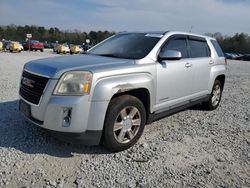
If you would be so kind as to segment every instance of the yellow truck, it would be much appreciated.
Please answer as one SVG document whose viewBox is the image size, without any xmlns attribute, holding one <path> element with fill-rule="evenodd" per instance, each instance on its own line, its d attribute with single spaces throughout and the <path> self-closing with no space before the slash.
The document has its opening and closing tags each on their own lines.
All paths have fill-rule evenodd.
<svg viewBox="0 0 250 188">
<path fill-rule="evenodd" d="M 0 51 L 4 50 L 3 49 L 3 42 L 0 41 Z"/>
<path fill-rule="evenodd" d="M 58 44 L 56 48 L 57 55 L 58 54 L 62 53 L 65 54 L 70 52 L 69 48 L 67 44 Z"/>
<path fill-rule="evenodd" d="M 21 44 L 19 42 L 13 41 L 11 42 L 10 43 L 10 47 L 9 48 L 10 52 L 21 52 L 22 50 Z"/>
<path fill-rule="evenodd" d="M 77 45 L 71 45 L 70 50 L 70 54 L 76 54 L 80 53 L 81 50 L 79 46 Z"/>
</svg>

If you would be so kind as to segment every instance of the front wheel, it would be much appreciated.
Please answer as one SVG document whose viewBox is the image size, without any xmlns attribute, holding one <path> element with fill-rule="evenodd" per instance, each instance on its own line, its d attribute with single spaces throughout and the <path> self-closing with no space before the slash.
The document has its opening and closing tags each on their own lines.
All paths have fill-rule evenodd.
<svg viewBox="0 0 250 188">
<path fill-rule="evenodd" d="M 115 98 L 111 100 L 110 104 L 107 111 L 104 125 L 103 140 L 103 144 L 108 150 L 116 152 L 124 150 L 134 145 L 138 140 L 142 134 L 146 121 L 146 112 L 143 104 L 138 98 L 128 95 L 124 95 Z"/>
<path fill-rule="evenodd" d="M 219 80 L 215 80 L 212 91 L 210 95 L 209 100 L 207 102 L 203 103 L 203 107 L 208 110 L 212 110 L 216 109 L 219 105 L 220 101 L 221 101 L 222 91 L 223 90 L 221 82 Z"/>
</svg>

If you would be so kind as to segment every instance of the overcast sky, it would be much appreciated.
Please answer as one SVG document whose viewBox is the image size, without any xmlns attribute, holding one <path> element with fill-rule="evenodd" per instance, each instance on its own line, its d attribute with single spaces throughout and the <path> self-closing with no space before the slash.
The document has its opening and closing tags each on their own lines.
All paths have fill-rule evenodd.
<svg viewBox="0 0 250 188">
<path fill-rule="evenodd" d="M 192 32 L 203 34 L 208 32 L 213 33 L 217 31 L 227 35 L 232 35 L 238 32 L 244 32 L 250 34 L 250 0 L 70 0 L 0 0 L 0 25 L 16 24 L 17 25 L 33 25 L 49 27 L 57 27 L 64 30 L 68 29 L 72 30 L 77 29 L 82 31 L 99 30 L 122 31 L 141 31 L 158 30 L 163 31 L 168 30 L 189 31 L 192 27 Z"/>
</svg>

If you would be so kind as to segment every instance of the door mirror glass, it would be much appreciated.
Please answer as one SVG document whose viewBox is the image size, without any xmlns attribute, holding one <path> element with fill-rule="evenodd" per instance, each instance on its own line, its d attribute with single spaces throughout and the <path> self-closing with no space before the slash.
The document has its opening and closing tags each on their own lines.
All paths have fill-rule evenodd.
<svg viewBox="0 0 250 188">
<path fill-rule="evenodd" d="M 161 52 L 159 55 L 159 60 L 180 60 L 182 57 L 182 55 L 180 51 L 174 50 L 168 50 Z"/>
</svg>

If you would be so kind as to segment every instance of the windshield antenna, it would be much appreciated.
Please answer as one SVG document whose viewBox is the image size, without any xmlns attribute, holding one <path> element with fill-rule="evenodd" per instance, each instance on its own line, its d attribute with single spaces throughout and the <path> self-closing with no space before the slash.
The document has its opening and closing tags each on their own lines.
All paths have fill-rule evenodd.
<svg viewBox="0 0 250 188">
<path fill-rule="evenodd" d="M 190 34 L 193 28 L 193 26 L 191 26 L 189 32 Z"/>
</svg>

